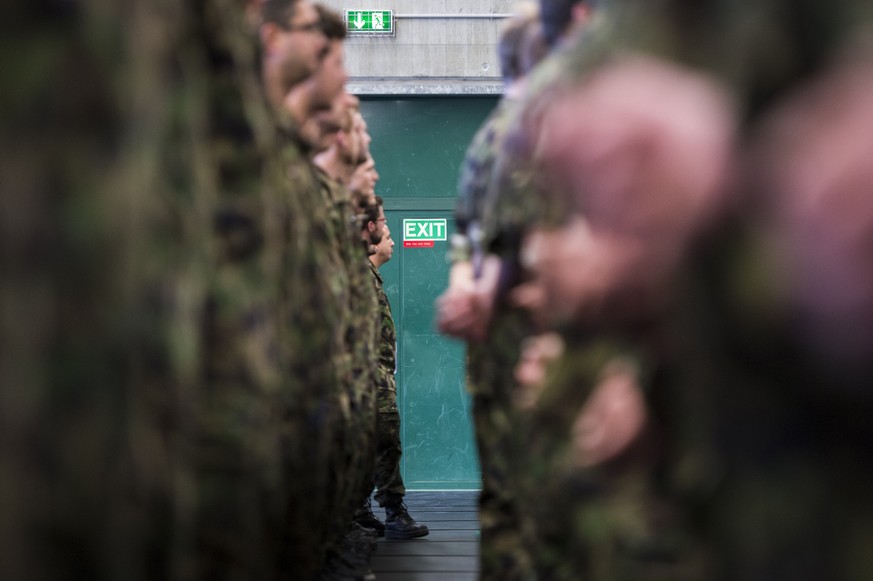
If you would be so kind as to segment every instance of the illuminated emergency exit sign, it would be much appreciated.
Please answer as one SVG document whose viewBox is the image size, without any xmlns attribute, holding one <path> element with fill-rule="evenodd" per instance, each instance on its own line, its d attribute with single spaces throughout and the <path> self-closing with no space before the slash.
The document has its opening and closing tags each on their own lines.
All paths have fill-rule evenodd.
<svg viewBox="0 0 873 581">
<path fill-rule="evenodd" d="M 384 35 L 393 36 L 395 32 L 394 25 L 394 15 L 392 10 L 345 10 L 345 19 L 348 31 L 351 36 L 360 35 Z"/>
<path fill-rule="evenodd" d="M 447 241 L 447 219 L 405 219 L 403 222 L 403 238 L 404 248 L 433 248 L 436 241 Z"/>
</svg>

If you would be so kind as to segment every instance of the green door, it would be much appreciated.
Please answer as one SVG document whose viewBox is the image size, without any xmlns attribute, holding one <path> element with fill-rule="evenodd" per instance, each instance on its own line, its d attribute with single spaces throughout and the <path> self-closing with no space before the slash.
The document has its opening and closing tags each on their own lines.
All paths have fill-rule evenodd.
<svg viewBox="0 0 873 581">
<path fill-rule="evenodd" d="M 480 475 L 471 418 L 471 403 L 465 387 L 465 353 L 463 344 L 443 338 L 435 329 L 433 302 L 445 288 L 448 275 L 448 241 L 435 239 L 432 246 L 404 248 L 404 220 L 445 219 L 447 227 L 446 240 L 454 231 L 453 216 L 458 170 L 468 143 L 478 127 L 496 103 L 496 98 L 439 98 L 382 99 L 362 101 L 362 110 L 373 138 L 371 148 L 381 177 L 376 192 L 385 199 L 386 214 L 395 244 L 394 258 L 381 269 L 397 327 L 398 343 L 397 387 L 402 426 L 401 435 L 403 449 L 402 472 L 408 489 L 479 489 Z"/>
</svg>

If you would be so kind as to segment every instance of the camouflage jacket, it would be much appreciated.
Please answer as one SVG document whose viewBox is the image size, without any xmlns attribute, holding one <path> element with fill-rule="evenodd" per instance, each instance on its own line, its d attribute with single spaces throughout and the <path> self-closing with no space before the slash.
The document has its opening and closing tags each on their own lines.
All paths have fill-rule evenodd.
<svg viewBox="0 0 873 581">
<path fill-rule="evenodd" d="M 377 359 L 379 363 L 377 382 L 378 388 L 388 388 L 393 387 L 393 378 L 396 367 L 396 332 L 389 301 L 383 287 L 383 280 L 376 267 L 371 262 L 370 267 L 374 285 L 378 298 L 378 304 L 379 308 L 378 315 L 380 321 L 378 331 L 378 350 Z"/>
</svg>

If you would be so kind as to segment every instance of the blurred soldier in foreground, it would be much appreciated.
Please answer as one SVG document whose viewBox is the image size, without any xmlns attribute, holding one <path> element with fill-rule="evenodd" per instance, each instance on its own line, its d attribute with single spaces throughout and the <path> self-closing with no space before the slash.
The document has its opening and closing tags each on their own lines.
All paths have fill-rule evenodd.
<svg viewBox="0 0 873 581">
<path fill-rule="evenodd" d="M 441 331 L 468 340 L 468 384 L 473 397 L 473 410 L 483 483 L 480 499 L 480 511 L 482 543 L 480 562 L 482 579 L 523 579 L 531 576 L 531 558 L 526 547 L 525 532 L 519 513 L 516 472 L 513 463 L 519 455 L 513 427 L 517 422 L 511 401 L 515 383 L 512 373 L 522 339 L 533 332 L 528 319 L 521 310 L 511 308 L 504 300 L 505 290 L 514 283 L 517 272 L 512 254 L 512 239 L 516 232 L 486 228 L 486 217 L 502 192 L 496 189 L 499 159 L 505 139 L 517 117 L 517 110 L 525 85 L 525 76 L 544 54 L 536 10 L 528 6 L 529 10 L 511 20 L 502 33 L 498 49 L 506 87 L 504 98 L 473 139 L 462 167 L 456 216 L 458 232 L 453 241 L 453 263 L 448 290 L 437 301 L 438 323 Z"/>
<path fill-rule="evenodd" d="M 147 171 L 137 180 L 131 164 L 134 146 L 125 139 L 133 124 L 123 113 L 132 106 L 163 121 L 167 111 L 158 104 L 146 111 L 114 90 L 143 38 L 121 35 L 132 14 L 107 2 L 80 2 L 3 7 L 0 19 L 6 46 L 2 52 L 0 134 L 2 206 L 0 213 L 0 310 L 0 521 L 0 577 L 5 579 L 118 578 L 127 566 L 146 577 L 147 544 L 153 541 L 159 574 L 166 574 L 167 547 L 147 517 L 152 498 L 167 509 L 165 485 L 174 475 L 149 462 L 134 473 L 130 456 L 132 424 L 142 419 L 148 434 L 155 427 L 132 400 L 137 355 L 133 348 L 148 324 L 136 314 L 137 285 L 147 280 L 137 265 L 127 263 L 134 241 L 144 234 L 125 219 L 147 202 L 131 196 L 131 188 L 115 189 L 128 178 L 138 186 L 148 186 L 154 175 Z M 153 159 L 153 135 L 145 133 L 141 144 L 145 159 Z M 133 494 L 132 480 L 143 475 L 141 495 Z M 165 458 L 166 447 L 158 440 L 155 453 Z M 162 363 L 167 353 L 156 349 Z M 164 511 L 155 521 L 167 521 Z"/>
<path fill-rule="evenodd" d="M 316 119 L 327 117 L 335 122 L 335 126 L 328 128 L 329 139 L 324 150 L 312 152 L 324 202 L 330 217 L 331 262 L 331 291 L 336 293 L 342 305 L 343 318 L 336 332 L 344 351 L 336 364 L 345 383 L 347 428 L 341 451 L 346 463 L 345 471 L 336 473 L 338 489 L 341 493 L 336 502 L 342 507 L 342 539 L 332 541 L 328 570 L 330 575 L 340 579 L 359 568 L 362 577 L 370 574 L 366 568 L 375 545 L 376 531 L 362 529 L 352 517 L 369 496 L 375 458 L 376 408 L 375 372 L 375 323 L 373 319 L 377 300 L 370 281 L 365 252 L 361 245 L 357 226 L 357 211 L 353 206 L 350 192 L 346 185 L 350 175 L 362 156 L 362 138 L 354 124 L 358 111 L 358 100 L 342 91 L 334 100 L 334 107 L 317 115 Z M 341 69 L 342 57 L 342 40 L 346 33 L 343 20 L 328 10 L 321 9 L 322 21 L 331 25 L 325 28 L 332 47 L 324 61 L 335 63 L 327 69 Z"/>
<path fill-rule="evenodd" d="M 542 123 L 542 160 L 570 196 L 576 217 L 567 228 L 530 237 L 526 262 L 546 292 L 538 307 L 542 317 L 580 328 L 629 329 L 648 319 L 664 370 L 662 381 L 644 394 L 644 405 L 601 406 L 591 398 L 579 416 L 583 433 L 598 425 L 596 441 L 581 433 L 576 451 L 580 462 L 605 471 L 647 445 L 661 491 L 679 502 L 686 519 L 711 550 L 709 579 L 866 579 L 873 571 L 873 561 L 862 547 L 871 536 L 871 467 L 870 398 L 869 335 L 853 323 L 868 319 L 873 297 L 869 290 L 873 212 L 869 164 L 859 163 L 870 146 L 871 104 L 862 95 L 870 91 L 869 6 L 851 0 L 826 7 L 811 3 L 710 1 L 690 7 L 679 1 L 655 7 L 632 4 L 618 14 L 619 50 L 602 59 L 578 58 L 579 83 L 553 104 Z"/>
<path fill-rule="evenodd" d="M 204 366 L 207 376 L 208 398 L 197 417 L 202 434 L 199 453 L 204 506 L 200 515 L 202 543 L 209 556 L 203 576 L 246 578 L 292 574 L 311 578 L 323 561 L 325 528 L 311 526 L 336 506 L 328 486 L 341 466 L 334 451 L 334 434 L 341 429 L 336 368 L 332 364 L 338 349 L 331 336 L 339 309 L 325 290 L 328 284 L 319 268 L 324 252 L 323 234 L 326 216 L 297 132 L 304 119 L 330 97 L 313 90 L 309 80 L 318 69 L 328 46 L 316 7 L 305 1 L 270 0 L 260 4 L 261 78 L 268 111 L 245 109 L 267 126 L 251 136 L 267 152 L 259 189 L 254 175 L 243 166 L 251 156 L 222 142 L 214 149 L 228 160 L 223 176 L 231 183 L 217 200 L 215 274 L 211 280 L 205 316 Z M 291 115 L 284 107 L 294 99 Z"/>
<path fill-rule="evenodd" d="M 154 7 L 141 1 L 121 7 L 98 1 L 62 3 L 39 16 L 48 33 L 31 35 L 21 54 L 43 55 L 42 65 L 32 63 L 35 96 L 21 96 L 14 111 L 29 137 L 18 141 L 15 180 L 28 193 L 16 202 L 15 227 L 3 227 L 5 262 L 18 255 L 4 279 L 4 313 L 3 336 L 3 375 L 4 450 L 0 574 L 9 579 L 95 578 L 268 579 L 309 576 L 318 564 L 318 549 L 295 521 L 301 496 L 322 489 L 326 476 L 298 444 L 322 432 L 312 429 L 314 394 L 327 383 L 301 363 L 323 360 L 328 348 L 312 332 L 319 327 L 287 323 L 290 301 L 282 300 L 282 289 L 298 283 L 307 263 L 288 248 L 305 248 L 308 215 L 284 186 L 285 172 L 276 155 L 277 134 L 258 84 L 256 46 L 241 3 L 213 0 Z M 300 43 L 281 67 L 289 84 L 311 74 L 324 41 L 316 25 L 303 37 L 291 31 L 285 40 Z M 307 310 L 318 310 L 317 290 L 295 293 Z M 306 335 L 306 341 L 287 350 L 288 330 Z M 52 85 L 75 73 L 61 92 Z M 300 13 L 283 24 L 300 27 Z M 38 115 L 30 115 L 29 105 L 40 103 Z"/>
<path fill-rule="evenodd" d="M 611 409 L 616 400 L 631 410 L 638 409 L 639 389 L 649 372 L 646 351 L 619 334 L 595 328 L 574 330 L 558 325 L 559 334 L 543 340 L 556 355 L 566 348 L 559 375 L 549 379 L 544 395 L 537 401 L 528 390 L 513 389 L 511 401 L 518 403 L 526 398 L 529 411 L 514 416 L 513 429 L 521 444 L 516 451 L 517 469 L 513 484 L 520 500 L 521 518 L 528 531 L 535 577 L 571 579 L 583 578 L 688 578 L 684 555 L 677 558 L 677 519 L 667 512 L 673 508 L 652 495 L 646 480 L 647 463 L 642 463 L 619 478 L 592 472 L 568 453 L 572 446 L 577 415 L 595 386 L 601 385 L 619 397 L 597 398 L 599 408 Z M 556 45 L 556 51 L 532 73 L 511 129 L 503 140 L 486 201 L 485 233 L 502 233 L 492 242 L 513 272 L 512 282 L 502 281 L 508 288 L 526 280 L 525 256 L 518 253 L 521 238 L 545 222 L 554 223 L 566 219 L 561 209 L 568 207 L 554 199 L 552 178 L 532 158 L 540 147 L 538 134 L 526 125 L 546 114 L 567 79 L 567 68 L 576 45 L 586 48 L 604 35 L 606 12 L 590 12 L 590 6 L 571 2 L 543 2 L 542 18 L 549 37 Z M 601 462 L 611 455 L 599 451 Z M 544 209 L 543 199 L 552 202 Z M 530 324 L 528 334 L 536 332 Z"/>
<path fill-rule="evenodd" d="M 312 451 L 320 454 L 316 461 L 328 469 L 321 490 L 312 490 L 300 496 L 299 502 L 306 504 L 306 524 L 301 523 L 301 532 L 316 539 L 316 554 L 323 556 L 319 579 L 369 578 L 373 575 L 366 569 L 370 554 L 375 547 L 375 534 L 360 529 L 353 521 L 354 511 L 368 495 L 374 457 L 376 415 L 372 357 L 373 341 L 365 339 L 373 334 L 374 324 L 363 322 L 364 310 L 371 319 L 375 303 L 375 295 L 366 292 L 364 262 L 356 237 L 347 203 L 348 195 L 311 162 L 312 146 L 321 141 L 323 128 L 335 134 L 329 123 L 336 123 L 347 114 L 345 107 L 353 103 L 343 92 L 346 75 L 343 63 L 344 22 L 336 13 L 318 6 L 310 7 L 328 41 L 318 56 L 315 74 L 286 91 L 281 105 L 286 121 L 285 131 L 289 138 L 283 152 L 289 177 L 311 209 L 303 214 L 312 228 L 312 235 L 302 247 L 313 262 L 308 273 L 297 280 L 316 280 L 322 307 L 302 313 L 291 311 L 308 325 L 319 319 L 317 336 L 327 333 L 331 351 L 330 360 L 309 361 L 310 369 L 323 367 L 331 374 L 324 377 L 332 382 L 321 388 L 323 406 L 317 417 L 324 424 L 315 441 L 322 443 Z M 306 129 L 315 120 L 317 138 L 307 143 Z M 308 31 L 305 23 L 300 25 L 301 31 Z"/>
<path fill-rule="evenodd" d="M 350 192 L 344 184 L 359 155 L 359 140 L 352 128 L 358 100 L 343 92 L 334 102 L 334 107 L 311 118 L 307 125 L 318 125 L 319 145 L 312 153 L 324 202 L 331 219 L 331 248 L 329 270 L 331 274 L 331 290 L 343 304 L 343 322 L 336 330 L 344 349 L 337 365 L 341 370 L 345 393 L 343 408 L 346 415 L 347 432 L 337 452 L 343 455 L 346 470 L 336 474 L 337 504 L 343 506 L 336 530 L 339 534 L 331 540 L 329 568 L 336 574 L 350 566 L 366 566 L 375 547 L 376 531 L 363 531 L 351 518 L 371 491 L 370 479 L 375 451 L 375 432 L 376 416 L 374 380 L 375 326 L 372 315 L 376 310 L 376 295 L 372 288 L 365 250 L 361 245 L 356 213 L 352 205 Z"/>
</svg>

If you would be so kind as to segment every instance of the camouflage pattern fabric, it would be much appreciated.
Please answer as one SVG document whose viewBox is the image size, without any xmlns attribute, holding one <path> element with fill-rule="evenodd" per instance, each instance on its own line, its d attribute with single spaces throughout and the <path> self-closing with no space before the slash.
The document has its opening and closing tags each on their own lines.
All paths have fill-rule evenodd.
<svg viewBox="0 0 873 581">
<path fill-rule="evenodd" d="M 873 572 L 873 562 L 859 547 L 870 539 L 871 473 L 868 461 L 872 439 L 866 420 L 870 412 L 869 389 L 848 394 L 838 386 L 839 368 L 815 365 L 816 356 L 800 344 L 786 287 L 767 279 L 776 267 L 756 210 L 767 202 L 769 191 L 747 191 L 740 212 L 727 223 L 690 269 L 700 292 L 690 295 L 705 315 L 677 333 L 689 348 L 706 333 L 710 338 L 703 360 L 712 366 L 705 383 L 684 385 L 684 392 L 704 389 L 710 401 L 706 464 L 711 467 L 711 494 L 703 509 L 711 540 L 717 549 L 720 579 L 864 579 Z M 722 57 L 730 66 L 703 64 L 724 78 L 739 96 L 750 126 L 765 118 L 805 82 L 829 68 L 859 35 L 869 34 L 872 13 L 868 3 L 847 1 L 824 6 L 811 2 L 792 3 L 776 1 L 721 9 L 731 14 L 735 38 L 726 42 L 739 49 L 737 54 Z M 689 60 L 689 51 L 683 47 L 676 53 L 678 59 Z M 689 361 L 683 359 L 684 376 L 690 379 Z M 681 19 L 684 11 L 674 8 L 672 17 Z"/>
<path fill-rule="evenodd" d="M 515 487 L 513 459 L 517 458 L 513 428 L 515 413 L 512 407 L 511 397 L 516 381 L 512 372 L 519 358 L 521 341 L 533 332 L 527 317 L 521 310 L 511 308 L 499 299 L 486 341 L 468 345 L 467 386 L 473 397 L 473 414 L 482 479 L 479 507 L 481 528 L 480 575 L 482 579 L 526 579 L 530 574 L 530 558 L 526 550 Z M 488 198 L 493 183 L 498 177 L 501 150 L 505 137 L 512 127 L 517 102 L 505 98 L 480 131 L 468 150 L 461 179 L 457 214 L 482 225 L 494 200 Z M 482 251 L 491 250 L 489 234 L 486 227 Z M 511 272 L 516 256 L 504 261 L 505 272 Z"/>
<path fill-rule="evenodd" d="M 376 458 L 374 483 L 376 488 L 375 498 L 381 507 L 402 501 L 406 491 L 400 472 L 400 460 L 402 453 L 400 438 L 400 416 L 398 410 L 395 376 L 396 362 L 396 331 L 389 301 L 383 286 L 383 279 L 372 261 L 370 267 L 373 285 L 378 299 L 379 338 L 378 343 L 378 364 L 376 388 L 377 407 L 378 411 Z"/>
<path fill-rule="evenodd" d="M 328 219 L 325 224 L 328 244 L 326 250 L 323 267 L 327 275 L 328 291 L 332 296 L 332 301 L 337 305 L 338 323 L 332 330 L 333 334 L 332 341 L 335 347 L 334 365 L 338 382 L 334 389 L 340 425 L 336 426 L 334 448 L 335 479 L 328 484 L 331 490 L 327 495 L 333 506 L 344 507 L 349 506 L 356 485 L 354 472 L 356 423 L 361 419 L 352 413 L 352 402 L 355 398 L 351 346 L 346 342 L 352 325 L 351 282 L 342 247 L 344 229 L 347 225 L 339 213 L 335 200 L 337 186 L 320 168 L 312 166 L 319 183 L 320 202 Z M 333 511 L 336 522 L 332 523 L 327 542 L 337 542 L 345 534 L 349 520 L 348 509 Z"/>
<path fill-rule="evenodd" d="M 330 263 L 334 266 L 328 271 L 334 291 L 342 309 L 342 322 L 335 328 L 337 344 L 341 354 L 336 363 L 341 382 L 339 395 L 343 426 L 336 434 L 338 461 L 334 482 L 329 485 L 335 489 L 336 520 L 329 541 L 334 546 L 346 534 L 355 511 L 369 494 L 372 486 L 371 478 L 374 460 L 376 420 L 375 399 L 373 383 L 372 339 L 367 341 L 363 333 L 373 332 L 373 325 L 368 325 L 361 320 L 365 311 L 370 319 L 374 310 L 374 294 L 366 292 L 370 289 L 369 273 L 360 272 L 365 260 L 359 238 L 356 234 L 348 201 L 350 196 L 345 188 L 319 169 L 315 168 L 319 178 L 323 204 L 329 216 Z M 362 274 L 368 277 L 362 281 Z"/>
<path fill-rule="evenodd" d="M 514 104 L 514 100 L 504 96 L 477 131 L 468 147 L 461 167 L 458 188 L 458 198 L 456 203 L 455 218 L 458 234 L 467 235 L 469 226 L 473 222 L 482 222 L 483 206 L 498 149 L 497 144 L 501 143 L 506 132 L 509 128 L 509 121 Z"/>
<path fill-rule="evenodd" d="M 664 460 L 660 443 L 665 437 L 664 418 L 652 412 L 644 435 L 632 448 L 609 462 L 593 467 L 581 467 L 575 459 L 572 430 L 579 413 L 588 400 L 606 364 L 615 357 L 632 358 L 640 364 L 645 392 L 656 392 L 662 389 L 656 376 L 645 369 L 650 366 L 637 338 L 594 334 L 564 332 L 565 352 L 551 367 L 535 408 L 524 417 L 522 461 L 527 470 L 519 479 L 523 508 L 532 528 L 532 549 L 537 579 L 642 580 L 701 580 L 709 578 L 707 546 L 699 540 L 699 535 L 662 481 L 659 469 Z"/>
<path fill-rule="evenodd" d="M 510 464 L 513 456 L 510 394 L 515 381 L 511 371 L 518 358 L 521 340 L 527 335 L 527 327 L 519 322 L 525 317 L 518 313 L 504 321 L 499 314 L 485 344 L 467 344 L 467 387 L 473 398 L 473 417 L 482 481 L 479 503 L 481 533 L 480 542 L 480 579 L 525 579 L 529 574 L 529 560 L 523 543 Z M 457 233 L 469 241 L 471 235 L 480 236 L 471 230 L 476 225 L 481 233 L 486 209 L 487 195 L 503 139 L 512 126 L 513 111 L 518 103 L 514 98 L 504 97 L 480 127 L 468 147 L 461 169 L 455 214 Z M 453 251 L 452 260 L 472 260 L 472 246 L 468 243 L 464 248 Z M 476 240 L 479 253 L 487 250 L 482 240 Z"/>
<path fill-rule="evenodd" d="M 859 548 L 870 539 L 871 473 L 869 469 L 870 433 L 861 417 L 870 417 L 869 397 L 841 393 L 835 380 L 840 370 L 812 364 L 815 358 L 801 348 L 783 281 L 773 281 L 779 266 L 770 262 L 768 222 L 759 215 L 769 193 L 751 190 L 738 200 L 738 210 L 697 250 L 682 279 L 673 310 L 662 314 L 670 352 L 661 388 L 648 392 L 650 410 L 664 421 L 662 464 L 648 476 L 659 476 L 661 489 L 676 502 L 702 543 L 709 545 L 708 579 L 863 579 L 871 575 L 871 560 Z M 729 3 L 716 1 L 702 3 L 667 2 L 649 5 L 631 1 L 619 20 L 620 45 L 673 61 L 713 75 L 735 94 L 748 130 L 767 116 L 802 83 L 826 69 L 869 20 L 870 10 L 866 3 L 848 1 L 826 6 L 808 2 Z M 582 56 L 571 66 L 588 67 L 591 61 Z"/>
<path fill-rule="evenodd" d="M 512 391 L 517 384 L 514 374 L 514 367 L 520 356 L 520 347 L 523 339 L 531 334 L 531 327 L 524 313 L 515 311 L 497 315 L 490 328 L 490 338 L 484 344 L 470 344 L 468 352 L 468 384 L 473 391 L 473 416 L 482 480 L 479 502 L 480 534 L 480 579 L 530 579 L 533 572 L 526 535 L 527 528 L 522 521 L 518 490 L 519 450 L 522 445 L 517 428 L 519 424 L 518 413 L 512 404 Z"/>
<path fill-rule="evenodd" d="M 615 356 L 639 358 L 638 351 L 648 353 L 650 337 L 635 330 L 570 325 L 559 329 L 567 345 L 532 413 L 516 416 L 523 445 L 518 448 L 518 465 L 525 467 L 515 475 L 520 494 L 521 521 L 527 530 L 536 579 L 707 579 L 706 545 L 697 541 L 680 506 L 663 487 L 659 475 L 663 452 L 652 442 L 602 468 L 581 468 L 574 462 L 571 427 L 590 394 L 604 365 Z M 516 265 L 510 284 L 525 278 L 517 263 L 518 245 L 532 229 L 561 227 L 573 214 L 573 202 L 538 164 L 539 120 L 550 104 L 595 67 L 607 62 L 614 43 L 614 23 L 602 12 L 581 34 L 558 49 L 531 74 L 524 102 L 518 109 L 512 132 L 506 137 L 486 206 L 485 230 L 490 250 L 505 257 L 503 262 Z M 652 416 L 653 432 L 647 438 L 660 438 L 660 420 Z"/>
<path fill-rule="evenodd" d="M 493 172 L 495 179 L 490 181 L 484 194 L 486 210 L 482 217 L 486 240 L 490 241 L 492 251 L 499 254 L 505 252 L 513 254 L 521 239 L 535 227 L 552 228 L 562 226 L 572 215 L 573 208 L 567 194 L 541 168 L 538 147 L 538 130 L 542 117 L 556 98 L 607 59 L 614 47 L 615 23 L 610 10 L 600 9 L 590 23 L 574 37 L 568 39 L 557 47 L 529 73 L 521 100 L 512 111 L 512 119 L 507 121 L 509 129 L 502 140 Z"/>
<path fill-rule="evenodd" d="M 20 86 L 5 111 L 15 116 L 21 133 L 4 133 L 5 169 L 26 195 L 6 198 L 4 250 L 3 397 L 2 512 L 0 574 L 10 579 L 101 578 L 236 579 L 309 578 L 320 560 L 319 536 L 310 532 L 331 504 L 320 497 L 337 467 L 329 464 L 335 421 L 329 387 L 337 385 L 331 364 L 333 354 L 327 331 L 335 319 L 325 302 L 314 227 L 321 219 L 311 176 L 293 169 L 300 153 L 277 155 L 280 138 L 260 95 L 255 45 L 246 28 L 241 5 L 227 1 L 105 3 L 96 0 L 19 9 L 2 22 L 13 24 L 14 65 L 3 71 L 29 70 L 32 83 Z"/>
<path fill-rule="evenodd" d="M 346 223 L 353 226 L 347 229 L 346 242 L 344 246 L 346 260 L 353 282 L 353 326 L 346 341 L 352 346 L 353 364 L 354 392 L 352 411 L 358 416 L 359 427 L 354 437 L 357 448 L 354 494 L 350 500 L 350 510 L 353 514 L 371 494 L 373 484 L 372 477 L 376 460 L 378 409 L 378 381 L 379 375 L 378 354 L 378 322 L 374 315 L 378 310 L 378 296 L 373 286 L 367 249 L 361 243 L 360 230 L 350 210 L 350 205 L 345 201 L 340 204 L 345 211 Z"/>
<path fill-rule="evenodd" d="M 477 200 L 473 207 L 483 228 L 483 246 L 486 251 L 501 257 L 502 265 L 498 302 L 486 341 L 468 346 L 468 384 L 473 396 L 473 410 L 483 483 L 480 501 L 482 579 L 524 579 L 534 577 L 534 551 L 539 550 L 533 539 L 533 523 L 520 496 L 520 489 L 527 475 L 525 442 L 518 431 L 524 416 L 514 408 L 512 396 L 518 385 L 513 372 L 519 360 L 522 341 L 536 332 L 528 314 L 505 303 L 506 292 L 524 280 L 519 257 L 520 244 L 527 232 L 546 219 L 545 209 L 558 206 L 543 204 L 543 196 L 551 190 L 546 176 L 537 170 L 533 155 L 534 143 L 524 131 L 524 124 L 537 101 L 529 95 L 541 95 L 560 78 L 564 65 L 564 59 L 553 56 L 540 63 L 529 75 L 524 97 L 502 109 L 482 144 L 483 150 L 470 149 L 475 158 L 464 165 L 481 173 L 468 173 L 462 186 L 482 189 L 460 194 L 462 200 Z M 492 148 L 483 154 L 486 145 Z"/>
<path fill-rule="evenodd" d="M 1 26 L 5 40 L 0 78 L 3 107 L 0 117 L 0 179 L 3 183 L 0 241 L 2 321 L 0 329 L 0 510 L 4 515 L 0 527 L 0 577 L 38 579 L 106 575 L 129 560 L 144 568 L 143 548 L 131 534 L 139 514 L 111 519 L 107 505 L 126 506 L 125 492 L 117 490 L 118 447 L 127 447 L 126 399 L 131 372 L 125 356 L 132 339 L 123 322 L 131 319 L 122 277 L 105 274 L 122 272 L 129 244 L 121 236 L 126 225 L 112 210 L 128 205 L 108 174 L 125 164 L 123 106 L 114 86 L 130 48 L 118 32 L 129 13 L 106 2 L 85 2 L 75 6 L 46 2 L 2 9 Z M 126 559 L 107 555 L 104 543 L 110 543 L 115 534 L 117 546 L 126 550 Z"/>
</svg>

